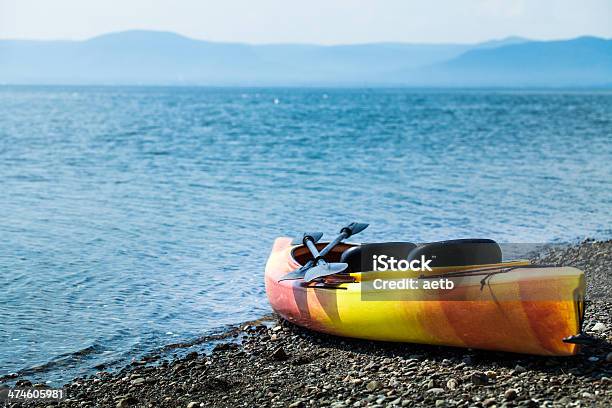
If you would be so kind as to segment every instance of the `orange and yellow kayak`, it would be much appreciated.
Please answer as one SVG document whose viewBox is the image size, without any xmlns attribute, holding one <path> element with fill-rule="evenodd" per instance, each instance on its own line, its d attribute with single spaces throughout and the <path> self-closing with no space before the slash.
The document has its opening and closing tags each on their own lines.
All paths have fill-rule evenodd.
<svg viewBox="0 0 612 408">
<path fill-rule="evenodd" d="M 265 269 L 265 282 L 267 295 L 273 309 L 286 320 L 310 329 L 339 336 L 385 341 L 418 343 L 483 349 L 542 355 L 566 356 L 576 354 L 579 346 L 562 340 L 580 332 L 584 309 L 583 301 L 585 292 L 584 272 L 572 267 L 540 266 L 530 265 L 529 261 L 517 261 L 486 265 L 436 268 L 424 275 L 411 275 L 411 271 L 360 272 L 330 276 L 323 281 L 306 283 L 302 280 L 280 280 L 284 275 L 306 263 L 311 255 L 303 245 L 291 245 L 292 238 L 283 237 L 276 239 Z M 440 277 L 452 281 L 452 289 L 434 289 L 380 290 L 381 282 L 406 278 L 425 280 L 436 280 Z M 341 243 L 324 258 L 330 262 L 337 262 L 342 252 L 357 244 Z M 325 244 L 317 244 L 320 251 Z"/>
</svg>

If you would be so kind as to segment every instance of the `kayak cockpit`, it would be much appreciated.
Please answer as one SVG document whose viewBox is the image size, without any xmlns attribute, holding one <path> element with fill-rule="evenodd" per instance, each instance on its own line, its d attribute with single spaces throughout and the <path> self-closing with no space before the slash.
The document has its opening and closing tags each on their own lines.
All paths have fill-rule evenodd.
<svg viewBox="0 0 612 408">
<path fill-rule="evenodd" d="M 334 262 L 339 262 L 341 258 L 343 253 L 351 248 L 359 247 L 359 244 L 344 243 L 340 243 L 329 251 L 323 258 L 326 261 L 331 263 Z M 300 265 L 304 265 L 313 258 L 312 255 L 306 246 L 302 245 L 298 245 L 292 249 L 291 254 L 293 260 Z M 328 243 L 319 243 L 315 245 L 320 252 Z"/>
<path fill-rule="evenodd" d="M 389 242 L 354 244 L 339 243 L 321 258 L 328 263 L 344 263 L 348 266 L 344 272 L 349 273 L 367 272 L 376 270 L 376 260 L 395 260 L 399 261 L 428 260 L 428 264 L 435 268 L 457 267 L 500 264 L 502 260 L 502 252 L 500 246 L 495 241 L 487 239 L 460 239 L 428 243 L 419 245 L 409 242 Z M 304 245 L 299 245 L 292 249 L 292 258 L 300 265 L 304 265 L 313 259 L 312 252 Z M 319 252 L 327 245 L 319 242 L 316 247 Z"/>
</svg>

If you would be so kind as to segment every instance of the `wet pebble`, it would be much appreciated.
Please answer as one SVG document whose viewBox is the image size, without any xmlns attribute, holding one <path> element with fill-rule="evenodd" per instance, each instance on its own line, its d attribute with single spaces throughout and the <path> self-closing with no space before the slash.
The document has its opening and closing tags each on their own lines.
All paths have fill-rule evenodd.
<svg viewBox="0 0 612 408">
<path fill-rule="evenodd" d="M 473 385 L 482 386 L 489 384 L 489 378 L 485 373 L 479 372 L 478 371 L 471 374 L 470 379 Z"/>
<path fill-rule="evenodd" d="M 366 385 L 366 389 L 371 392 L 376 390 L 380 388 L 381 385 L 380 382 L 376 381 L 371 381 Z"/>
<path fill-rule="evenodd" d="M 272 352 L 271 357 L 273 360 L 278 361 L 283 361 L 288 359 L 288 355 L 282 347 L 278 347 Z"/>
<path fill-rule="evenodd" d="M 504 393 L 504 397 L 505 399 L 510 401 L 515 400 L 518 394 L 516 389 L 514 389 L 510 388 L 512 389 L 507 389 Z"/>
</svg>

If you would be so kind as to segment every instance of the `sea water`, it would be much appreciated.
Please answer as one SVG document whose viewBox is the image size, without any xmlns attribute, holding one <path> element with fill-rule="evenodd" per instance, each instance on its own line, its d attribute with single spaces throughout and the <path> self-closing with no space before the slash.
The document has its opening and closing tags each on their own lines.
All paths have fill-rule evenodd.
<svg viewBox="0 0 612 408">
<path fill-rule="evenodd" d="M 29 378 L 60 383 L 110 365 L 120 365 L 172 343 L 187 342 L 228 325 L 269 313 L 263 285 L 263 268 L 274 237 L 321 229 L 330 238 L 350 220 L 371 224 L 356 240 L 408 240 L 421 242 L 454 238 L 483 237 L 508 242 L 561 242 L 587 237 L 610 238 L 612 215 L 612 92 L 547 90 L 255 89 L 84 87 L 2 87 L 0 99 L 0 376 L 26 369 Z"/>
</svg>

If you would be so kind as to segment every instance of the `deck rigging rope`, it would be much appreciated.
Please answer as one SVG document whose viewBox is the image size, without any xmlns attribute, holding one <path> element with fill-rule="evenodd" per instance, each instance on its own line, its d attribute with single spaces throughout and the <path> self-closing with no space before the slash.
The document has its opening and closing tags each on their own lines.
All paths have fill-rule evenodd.
<svg viewBox="0 0 612 408">
<path fill-rule="evenodd" d="M 544 264 L 532 264 L 528 265 L 516 266 L 505 268 L 496 267 L 462 271 L 445 273 L 434 275 L 420 275 L 417 279 L 432 279 L 452 277 L 467 277 L 485 275 L 481 280 L 481 292 L 484 288 L 484 287 L 493 276 L 497 274 L 506 273 L 518 269 L 542 268 L 547 267 L 557 267 L 560 265 Z"/>
</svg>

